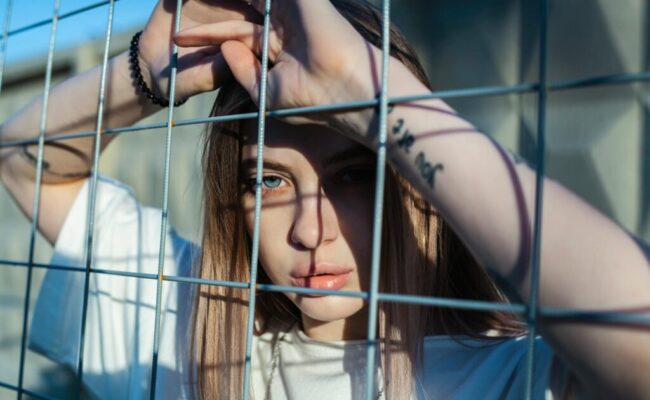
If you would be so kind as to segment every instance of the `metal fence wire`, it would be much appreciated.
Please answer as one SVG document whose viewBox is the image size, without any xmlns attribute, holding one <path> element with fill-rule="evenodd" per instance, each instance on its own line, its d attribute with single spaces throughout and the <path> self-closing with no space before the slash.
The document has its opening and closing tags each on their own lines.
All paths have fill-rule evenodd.
<svg viewBox="0 0 650 400">
<path fill-rule="evenodd" d="M 539 278 L 543 180 L 544 174 L 547 92 L 579 88 L 630 83 L 650 80 L 650 71 L 583 78 L 572 80 L 547 82 L 548 0 L 536 0 L 540 19 L 538 38 L 538 82 L 503 86 L 478 87 L 432 92 L 424 96 L 389 97 L 386 89 L 389 75 L 388 65 L 391 0 L 383 0 L 383 51 L 381 89 L 377 98 L 348 103 L 191 119 L 174 121 L 174 106 L 177 50 L 174 46 L 171 63 L 170 98 L 166 122 L 134 126 L 104 129 L 102 120 L 105 97 L 107 68 L 116 0 L 103 1 L 59 15 L 59 0 L 53 0 L 52 18 L 10 30 L 12 0 L 7 0 L 0 51 L 0 87 L 1 91 L 7 44 L 13 35 L 50 24 L 50 42 L 47 58 L 42 110 L 38 137 L 30 140 L 17 140 L 0 143 L 0 148 L 38 144 L 36 177 L 28 261 L 0 259 L 0 265 L 27 268 L 27 278 L 24 298 L 18 384 L 0 382 L 0 387 L 15 391 L 19 400 L 25 395 L 40 399 L 51 398 L 25 388 L 25 362 L 32 273 L 35 268 L 71 271 L 84 275 L 83 311 L 78 352 L 77 374 L 79 385 L 82 380 L 86 320 L 88 304 L 89 280 L 92 273 L 157 281 L 155 315 L 154 344 L 150 383 L 150 397 L 156 397 L 156 378 L 161 320 L 161 294 L 164 281 L 230 287 L 248 290 L 249 309 L 244 374 L 243 398 L 247 400 L 251 381 L 252 345 L 256 291 L 263 291 L 356 297 L 365 299 L 369 306 L 366 370 L 366 400 L 374 399 L 375 363 L 377 341 L 376 332 L 378 302 L 391 302 L 482 311 L 500 311 L 520 315 L 528 327 L 527 378 L 523 398 L 532 399 L 535 338 L 539 319 L 545 317 L 564 320 L 650 326 L 650 317 L 641 313 L 592 312 L 574 309 L 539 307 L 537 301 Z M 257 283 L 257 270 L 252 266 L 249 283 L 208 280 L 188 277 L 163 275 L 165 239 L 168 220 L 169 185 L 172 133 L 175 127 L 246 119 L 258 121 L 257 169 L 255 198 L 254 231 L 252 240 L 251 265 L 257 266 L 260 234 L 261 190 L 265 120 L 269 118 L 346 109 L 375 106 L 379 111 L 379 145 L 377 155 L 377 168 L 370 284 L 368 292 L 355 292 L 309 289 Z M 390 105 L 430 98 L 486 97 L 524 93 L 537 94 L 537 128 L 535 205 L 532 250 L 532 288 L 527 304 L 507 304 L 468 300 L 383 293 L 378 292 L 383 199 L 386 157 L 387 112 Z M 101 135 L 116 135 L 165 128 L 165 146 L 160 247 L 157 274 L 111 271 L 92 267 L 93 229 Z M 39 207 L 44 147 L 46 143 L 92 136 L 96 137 L 89 197 L 85 267 L 76 267 L 38 263 L 33 259 Z M 96 130 L 85 132 L 61 132 L 45 137 L 48 103 L 51 84 L 55 40 L 59 21 L 107 5 L 108 12 L 97 113 Z M 266 110 L 266 96 L 271 0 L 265 0 L 261 85 L 260 90 L 260 110 Z M 176 2 L 175 31 L 179 30 L 182 1 Z"/>
</svg>

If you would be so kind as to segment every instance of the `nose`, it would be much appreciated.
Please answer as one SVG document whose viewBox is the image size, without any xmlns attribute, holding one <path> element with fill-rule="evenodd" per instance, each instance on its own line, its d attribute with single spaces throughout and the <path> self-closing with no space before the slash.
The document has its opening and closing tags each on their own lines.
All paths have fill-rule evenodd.
<svg viewBox="0 0 650 400">
<path fill-rule="evenodd" d="M 339 231 L 339 225 L 336 213 L 330 201 L 321 190 L 318 194 L 311 194 L 301 195 L 296 199 L 297 203 L 296 212 L 290 238 L 293 243 L 311 250 L 315 249 L 321 245 L 333 241 L 338 237 Z"/>
</svg>

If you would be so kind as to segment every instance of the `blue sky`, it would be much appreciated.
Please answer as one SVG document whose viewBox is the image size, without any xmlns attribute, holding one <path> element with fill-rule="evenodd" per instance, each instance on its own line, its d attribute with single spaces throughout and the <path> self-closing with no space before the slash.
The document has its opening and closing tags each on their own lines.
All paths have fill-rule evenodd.
<svg viewBox="0 0 650 400">
<path fill-rule="evenodd" d="M 56 50 L 67 48 L 84 41 L 105 37 L 108 14 L 108 6 L 102 6 L 85 13 L 62 20 L 59 23 L 56 39 Z M 47 50 L 49 42 L 50 24 L 38 28 L 11 36 L 7 47 L 6 62 L 10 64 L 19 61 L 43 55 Z M 114 33 L 131 29 L 136 26 L 143 26 L 150 12 L 156 4 L 156 0 L 120 0 L 115 3 Z M 51 19 L 54 4 L 54 0 L 13 0 L 13 10 L 11 15 L 10 30 L 14 30 L 45 19 Z M 60 14 L 72 11 L 76 9 L 101 2 L 98 0 L 60 0 Z M 4 29 L 4 24 L 8 0 L 0 0 L 0 26 Z"/>
</svg>

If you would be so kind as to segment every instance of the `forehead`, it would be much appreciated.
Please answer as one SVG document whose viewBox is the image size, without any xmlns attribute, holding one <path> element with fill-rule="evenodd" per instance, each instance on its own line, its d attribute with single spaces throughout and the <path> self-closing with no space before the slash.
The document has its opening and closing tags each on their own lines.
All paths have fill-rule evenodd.
<svg viewBox="0 0 650 400">
<path fill-rule="evenodd" d="M 371 156 L 372 152 L 356 142 L 323 125 L 311 124 L 305 124 L 297 125 L 285 123 L 276 119 L 267 119 L 264 145 L 264 158 L 282 161 L 289 161 L 289 158 L 303 158 L 312 163 L 321 164 L 337 155 L 345 153 L 359 151 Z M 257 128 L 257 121 L 246 120 L 242 125 L 243 133 L 248 139 L 243 149 L 243 160 L 255 159 L 257 154 L 258 133 Z"/>
</svg>

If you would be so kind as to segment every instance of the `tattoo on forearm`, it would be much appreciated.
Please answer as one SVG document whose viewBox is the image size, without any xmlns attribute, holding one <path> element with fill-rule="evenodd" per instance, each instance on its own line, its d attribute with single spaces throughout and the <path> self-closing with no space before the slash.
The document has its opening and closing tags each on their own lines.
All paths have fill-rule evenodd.
<svg viewBox="0 0 650 400">
<path fill-rule="evenodd" d="M 435 181 L 436 173 L 440 171 L 444 171 L 444 165 L 441 163 L 432 164 L 427 160 L 425 155 L 423 152 L 419 152 L 415 159 L 415 163 L 418 170 L 422 178 L 427 182 L 429 186 L 433 189 L 435 185 Z"/>
<path fill-rule="evenodd" d="M 50 175 L 65 178 L 80 178 L 88 176 L 89 171 L 73 171 L 61 172 L 53 170 L 52 164 L 43 158 L 42 163 L 42 170 Z M 27 145 L 22 146 L 22 156 L 36 168 L 38 167 L 38 160 L 37 156 L 30 152 L 29 152 Z M 64 149 L 84 160 L 87 162 L 85 155 L 73 147 L 62 144 L 50 144 L 49 145 Z"/>
<path fill-rule="evenodd" d="M 433 164 L 427 160 L 425 155 L 423 152 L 419 152 L 415 159 L 415 164 L 422 178 L 428 183 L 429 187 L 433 189 L 435 185 L 435 180 L 436 174 L 440 171 L 444 171 L 444 167 L 442 163 Z M 405 153 L 410 154 L 410 151 L 416 141 L 415 137 L 408 128 L 405 128 L 405 121 L 403 118 L 399 118 L 392 127 L 392 134 L 395 136 L 399 136 L 396 143 L 398 148 L 403 150 Z"/>
<path fill-rule="evenodd" d="M 404 125 L 404 119 L 399 118 L 393 127 L 392 130 L 393 135 L 401 135 L 397 142 L 398 147 L 402 149 L 407 153 L 410 153 L 410 148 L 412 147 L 416 140 L 408 128 L 403 131 Z"/>
</svg>

